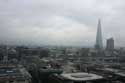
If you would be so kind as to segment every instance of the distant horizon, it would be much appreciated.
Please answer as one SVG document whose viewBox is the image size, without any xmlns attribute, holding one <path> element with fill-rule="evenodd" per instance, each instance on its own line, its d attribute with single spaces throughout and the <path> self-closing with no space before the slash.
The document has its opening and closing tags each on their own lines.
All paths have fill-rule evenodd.
<svg viewBox="0 0 125 83">
<path fill-rule="evenodd" d="M 32 45 L 26 44 L 28 45 L 24 44 L 26 45 L 14 45 L 4 44 L 0 44 L 1 47 L 2 45 L 5 46 L 13 46 L 11 47 L 15 46 L 19 46 L 30 47 L 74 47 L 78 48 L 76 47 L 81 48 L 91 48 L 95 49 L 95 46 L 77 46 L 73 45 L 75 46 L 71 45 Z M 115 46 L 114 48 L 116 49 L 125 48 L 125 46 Z M 103 46 L 103 49 L 106 49 L 106 46 Z"/>
</svg>

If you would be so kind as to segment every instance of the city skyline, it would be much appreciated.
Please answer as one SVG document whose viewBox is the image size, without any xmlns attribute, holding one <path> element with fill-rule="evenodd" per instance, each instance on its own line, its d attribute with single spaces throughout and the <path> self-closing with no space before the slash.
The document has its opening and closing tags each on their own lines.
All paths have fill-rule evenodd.
<svg viewBox="0 0 125 83">
<path fill-rule="evenodd" d="M 20 0 L 22 1 L 16 0 L 10 0 L 12 1 L 6 0 L 1 0 L 0 3 L 0 43 L 14 45 L 55 45 L 76 46 L 89 46 L 93 47 L 95 45 L 95 41 L 97 26 L 97 22 L 98 18 L 101 18 L 102 22 L 103 39 L 104 45 L 104 47 L 106 43 L 106 39 L 113 37 L 115 41 L 115 46 L 125 46 L 124 37 L 125 39 L 124 30 L 124 25 L 125 27 L 124 20 L 125 20 L 124 15 L 124 10 L 125 6 L 124 5 L 125 1 L 121 0 L 105 0 L 101 1 L 97 0 L 77 0 L 79 1 L 73 0 L 52 0 L 54 1 L 48 0 L 45 1 L 41 0 Z"/>
</svg>

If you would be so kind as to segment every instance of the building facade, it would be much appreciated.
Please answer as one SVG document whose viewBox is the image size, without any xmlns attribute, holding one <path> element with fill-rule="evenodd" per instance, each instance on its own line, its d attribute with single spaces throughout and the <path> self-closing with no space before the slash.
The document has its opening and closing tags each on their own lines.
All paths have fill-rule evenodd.
<svg viewBox="0 0 125 83">
<path fill-rule="evenodd" d="M 102 34 L 101 29 L 101 20 L 99 18 L 98 23 L 98 27 L 97 31 L 96 40 L 95 48 L 98 49 L 103 49 Z"/>
<path fill-rule="evenodd" d="M 114 39 L 113 38 L 109 38 L 108 40 L 107 38 L 106 49 L 110 51 L 114 49 Z"/>
</svg>

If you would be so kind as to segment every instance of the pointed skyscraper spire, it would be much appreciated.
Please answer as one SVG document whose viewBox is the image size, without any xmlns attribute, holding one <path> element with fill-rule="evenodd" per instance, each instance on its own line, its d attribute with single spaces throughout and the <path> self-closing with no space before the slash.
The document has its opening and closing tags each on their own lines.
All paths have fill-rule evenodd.
<svg viewBox="0 0 125 83">
<path fill-rule="evenodd" d="M 101 20 L 99 18 L 98 23 L 98 27 L 97 31 L 96 40 L 95 48 L 98 49 L 103 49 L 102 37 L 101 26 Z"/>
</svg>

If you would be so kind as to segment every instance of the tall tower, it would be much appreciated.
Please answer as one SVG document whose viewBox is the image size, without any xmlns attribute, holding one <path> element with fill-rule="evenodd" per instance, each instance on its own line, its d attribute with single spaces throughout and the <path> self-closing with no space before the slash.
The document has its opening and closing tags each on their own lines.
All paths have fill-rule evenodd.
<svg viewBox="0 0 125 83">
<path fill-rule="evenodd" d="M 102 37 L 101 26 L 101 20 L 99 18 L 98 23 L 98 25 L 96 37 L 96 41 L 95 48 L 101 50 L 99 49 L 103 49 Z"/>
<path fill-rule="evenodd" d="M 106 48 L 109 52 L 110 51 L 114 50 L 114 39 L 113 38 L 109 38 L 108 40 L 107 38 L 107 43 Z"/>
</svg>

